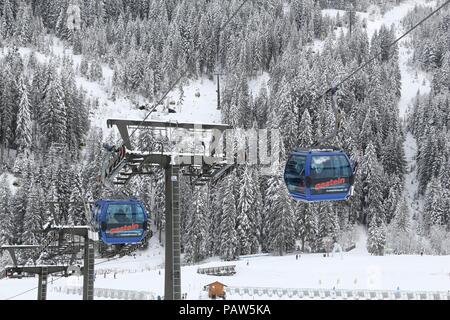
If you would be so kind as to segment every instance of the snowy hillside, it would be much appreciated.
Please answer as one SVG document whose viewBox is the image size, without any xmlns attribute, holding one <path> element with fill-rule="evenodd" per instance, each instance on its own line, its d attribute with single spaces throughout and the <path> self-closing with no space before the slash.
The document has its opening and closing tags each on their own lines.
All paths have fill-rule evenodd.
<svg viewBox="0 0 450 320">
<path fill-rule="evenodd" d="M 183 83 L 183 91 L 182 96 L 177 86 L 169 93 L 160 106 L 149 118 L 154 120 L 186 122 L 220 123 L 221 117 L 220 112 L 217 108 L 217 102 L 216 83 L 208 79 L 204 78 L 197 80 L 189 80 L 187 84 Z M 147 110 L 140 110 L 139 107 L 147 105 L 148 110 L 152 104 L 141 96 L 135 97 L 133 100 L 129 97 L 123 95 L 116 99 L 111 99 L 111 87 L 114 71 L 104 63 L 102 67 L 103 78 L 101 82 L 95 81 L 90 81 L 82 76 L 77 76 L 76 79 L 77 86 L 85 90 L 90 98 L 98 101 L 98 107 L 91 111 L 90 118 L 91 126 L 102 129 L 106 136 L 109 130 L 106 124 L 106 119 L 142 120 L 147 114 Z M 83 55 L 74 55 L 72 48 L 67 48 L 62 41 L 55 37 L 46 38 L 51 43 L 49 55 L 38 51 L 35 53 L 38 61 L 48 63 L 53 57 L 57 57 L 61 59 L 65 57 L 73 60 L 75 73 L 79 70 Z M 32 53 L 30 49 L 22 46 L 19 51 L 24 58 Z M 169 114 L 167 108 L 170 102 L 175 103 L 175 114 Z"/>
<path fill-rule="evenodd" d="M 411 103 L 418 92 L 424 94 L 430 92 L 430 76 L 424 72 L 410 65 L 413 51 L 409 44 L 411 37 L 407 36 L 400 41 L 399 46 L 399 61 L 402 80 L 402 87 L 401 96 L 399 104 L 400 118 L 405 118 Z M 357 17 L 362 20 L 366 20 L 366 29 L 369 39 L 372 38 L 373 34 L 378 31 L 383 24 L 389 27 L 395 25 L 397 32 L 397 37 L 403 34 L 406 30 L 401 26 L 401 22 L 408 12 L 413 9 L 416 5 L 425 5 L 431 7 L 436 6 L 436 1 L 410 0 L 402 2 L 397 6 L 387 12 L 383 15 L 381 15 L 377 6 L 373 6 L 366 12 L 356 12 Z M 347 11 L 332 9 L 324 9 L 321 14 L 336 18 L 338 13 L 342 18 Z M 323 41 L 314 40 L 314 49 L 320 51 L 323 46 Z M 336 29 L 335 34 L 339 35 L 341 31 L 345 33 L 349 31 L 347 27 L 342 27 Z"/>
</svg>

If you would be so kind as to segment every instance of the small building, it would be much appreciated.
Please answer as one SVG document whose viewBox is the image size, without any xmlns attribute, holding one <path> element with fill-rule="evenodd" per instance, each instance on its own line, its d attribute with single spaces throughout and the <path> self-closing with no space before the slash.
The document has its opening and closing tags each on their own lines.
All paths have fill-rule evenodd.
<svg viewBox="0 0 450 320">
<path fill-rule="evenodd" d="M 207 285 L 208 290 L 208 294 L 209 298 L 214 298 L 219 297 L 224 298 L 225 296 L 225 289 L 223 289 L 227 286 L 218 281 L 216 281 Z"/>
</svg>

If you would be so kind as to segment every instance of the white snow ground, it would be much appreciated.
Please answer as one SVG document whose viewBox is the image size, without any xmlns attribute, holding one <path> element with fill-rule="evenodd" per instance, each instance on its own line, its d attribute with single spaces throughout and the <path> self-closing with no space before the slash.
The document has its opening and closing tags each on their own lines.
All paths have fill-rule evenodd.
<svg viewBox="0 0 450 320">
<path fill-rule="evenodd" d="M 202 293 L 203 286 L 218 280 L 229 286 L 242 287 L 306 288 L 331 289 L 353 289 L 435 291 L 446 291 L 450 289 L 450 256 L 427 256 L 393 255 L 376 257 L 358 253 L 361 248 L 357 248 L 355 252 L 344 253 L 341 258 L 340 253 L 332 257 L 324 257 L 320 254 L 304 254 L 297 261 L 294 255 L 256 257 L 239 261 L 221 262 L 217 261 L 199 265 L 202 267 L 235 264 L 237 273 L 233 276 L 215 276 L 201 275 L 196 272 L 199 266 L 190 266 L 182 267 L 182 292 L 187 294 L 188 299 L 199 299 Z M 117 273 L 115 280 L 112 274 L 108 274 L 106 278 L 98 274 L 94 285 L 99 288 L 109 288 L 152 292 L 156 295 L 163 295 L 164 269 L 156 269 L 142 272 L 130 273 Z M 0 299 L 4 299 L 37 286 L 37 278 L 7 279 L 0 280 Z M 55 281 L 53 286 L 82 286 L 82 278 L 70 277 Z M 66 295 L 52 290 L 52 285 L 50 284 L 48 299 L 81 299 L 81 296 Z M 36 299 L 37 290 L 33 290 L 17 298 L 24 299 Z M 151 264 L 151 258 L 137 262 L 136 265 Z"/>
</svg>

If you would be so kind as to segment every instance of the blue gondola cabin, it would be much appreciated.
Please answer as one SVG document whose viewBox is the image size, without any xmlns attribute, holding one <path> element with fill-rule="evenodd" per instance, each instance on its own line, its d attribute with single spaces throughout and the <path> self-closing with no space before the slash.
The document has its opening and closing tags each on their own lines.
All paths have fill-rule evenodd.
<svg viewBox="0 0 450 320">
<path fill-rule="evenodd" d="M 92 218 L 94 226 L 99 233 L 99 238 L 106 244 L 132 244 L 139 243 L 143 240 L 147 227 L 148 215 L 143 204 L 139 201 L 131 199 L 123 200 L 108 200 L 102 199 L 95 202 Z"/>
<path fill-rule="evenodd" d="M 352 164 L 349 158 L 345 152 L 338 150 L 300 150 L 291 153 L 286 164 L 284 178 L 289 194 L 297 201 L 311 202 L 328 201 L 340 201 L 347 200 L 353 193 L 354 174 L 356 166 Z"/>
</svg>

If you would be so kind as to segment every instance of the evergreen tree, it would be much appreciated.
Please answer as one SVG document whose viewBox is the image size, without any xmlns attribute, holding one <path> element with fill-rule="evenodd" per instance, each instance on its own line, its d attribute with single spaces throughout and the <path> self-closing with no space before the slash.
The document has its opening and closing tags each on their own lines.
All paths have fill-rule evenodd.
<svg viewBox="0 0 450 320">
<path fill-rule="evenodd" d="M 2 37 L 4 38 L 8 38 L 12 36 L 14 32 L 14 24 L 15 20 L 14 19 L 13 8 L 10 0 L 3 0 L 2 13 L 2 18 L 1 20 L 2 24 L 1 28 L 2 32 Z"/>
<path fill-rule="evenodd" d="M 68 225 L 81 226 L 85 225 L 89 222 L 86 220 L 86 214 L 84 205 L 86 200 L 84 199 L 82 190 L 81 181 L 81 177 L 77 172 L 72 175 L 73 180 L 71 184 L 73 189 L 70 192 L 70 197 L 69 197 L 71 204 L 68 211 Z"/>
<path fill-rule="evenodd" d="M 19 112 L 17 116 L 16 139 L 16 144 L 21 152 L 25 151 L 30 149 L 32 144 L 32 134 L 31 130 L 32 126 L 30 110 L 30 104 L 28 98 L 28 90 L 27 86 L 23 77 L 21 77 L 19 83 L 20 97 L 19 108 Z"/>
<path fill-rule="evenodd" d="M 232 260 L 236 258 L 238 254 L 237 250 L 238 244 L 238 236 L 236 230 L 236 214 L 237 216 L 236 202 L 234 194 L 234 175 L 229 175 L 226 180 L 226 189 L 224 190 L 223 201 L 223 210 L 220 234 L 220 244 L 221 242 L 220 252 L 221 256 L 226 260 Z"/>
<path fill-rule="evenodd" d="M 324 203 L 314 207 L 318 213 L 318 247 L 328 253 L 331 252 L 333 244 L 337 241 L 337 239 L 339 232 L 339 223 L 336 211 L 332 204 L 328 203 Z"/>
<path fill-rule="evenodd" d="M 12 209 L 11 214 L 13 215 L 10 219 L 9 239 L 6 241 L 10 244 L 24 244 L 24 236 L 26 231 L 25 226 L 26 211 L 28 202 L 29 190 L 30 186 L 26 183 L 29 181 L 23 181 L 24 184 L 19 188 L 12 201 Z"/>
<path fill-rule="evenodd" d="M 269 241 L 270 249 L 281 255 L 294 247 L 295 243 L 295 232 L 294 209 L 292 201 L 285 189 L 284 184 L 278 176 L 274 176 L 269 179 L 269 184 L 267 194 L 271 196 L 271 201 L 266 209 L 269 216 L 270 229 L 269 230 Z"/>
<path fill-rule="evenodd" d="M 89 63 L 87 59 L 83 57 L 80 63 L 79 72 L 80 70 L 81 75 L 89 79 Z"/>
<path fill-rule="evenodd" d="M 382 168 L 378 162 L 375 149 L 373 144 L 370 142 L 366 149 L 363 160 L 361 165 L 362 169 L 362 189 L 363 219 L 363 224 L 368 224 L 372 219 L 374 212 L 383 216 L 382 220 L 385 221 L 384 215 L 385 215 L 382 209 L 383 182 L 383 173 Z"/>
<path fill-rule="evenodd" d="M 205 219 L 206 217 L 206 198 L 203 190 L 198 190 L 194 195 L 193 212 L 190 213 L 190 220 L 187 225 L 186 254 L 186 258 L 188 262 L 197 262 L 201 260 L 206 257 L 206 250 L 207 228 Z"/>
<path fill-rule="evenodd" d="M 31 187 L 31 188 L 24 218 L 24 233 L 23 237 L 24 243 L 29 244 L 40 244 L 43 237 L 44 236 L 34 231 L 38 230 L 42 230 L 44 225 L 47 221 L 48 216 L 46 208 L 46 204 L 44 202 L 44 194 L 41 186 L 37 184 L 35 179 Z"/>
<path fill-rule="evenodd" d="M 306 109 L 303 113 L 299 127 L 303 129 L 299 132 L 299 134 L 298 141 L 299 145 L 304 147 L 307 148 L 312 145 L 313 140 L 312 125 L 311 118 L 308 109 Z"/>
<path fill-rule="evenodd" d="M 17 16 L 21 18 L 16 21 L 15 34 L 18 39 L 19 43 L 23 46 L 25 46 L 31 43 L 33 34 L 32 29 L 33 28 L 32 23 L 32 19 L 31 8 L 23 2 L 21 2 L 19 10 Z"/>
<path fill-rule="evenodd" d="M 3 72 L 1 99 L 0 100 L 0 135 L 1 145 L 9 147 L 14 135 L 13 121 L 14 119 L 16 105 L 15 98 L 15 87 L 13 75 L 10 69 L 8 67 L 5 72 Z M 2 151 L 1 158 L 3 161 L 3 148 L 1 148 Z"/>
<path fill-rule="evenodd" d="M 378 226 L 376 223 L 371 223 L 368 232 L 367 248 L 369 252 L 370 253 L 374 255 L 383 255 L 384 253 L 384 248 L 386 240 L 386 238 L 385 229 L 383 225 Z M 374 216 L 373 220 L 376 220 Z"/>
<path fill-rule="evenodd" d="M 44 100 L 43 103 L 44 108 L 41 120 L 41 124 L 42 130 L 47 140 L 48 147 L 54 142 L 61 143 L 66 143 L 67 118 L 66 107 L 64 102 L 63 87 L 62 89 L 60 78 L 57 74 L 51 81 Z"/>
<path fill-rule="evenodd" d="M 256 217 L 256 212 L 257 208 L 255 207 L 256 197 L 256 192 L 254 176 L 251 167 L 247 165 L 244 170 L 241 183 L 238 202 L 237 232 L 239 243 L 240 254 L 245 255 L 251 253 L 252 242 L 258 240 L 254 235 L 254 224 Z"/>
<path fill-rule="evenodd" d="M 297 231 L 302 244 L 301 249 L 302 252 L 305 252 L 305 245 L 307 242 L 311 245 L 314 241 L 318 232 L 317 227 L 317 220 L 314 214 L 314 209 L 313 205 L 299 203 L 296 207 L 297 221 L 296 219 L 297 225 Z"/>
<path fill-rule="evenodd" d="M 99 62 L 95 60 L 94 60 L 91 65 L 90 67 L 89 74 L 88 78 L 92 81 L 101 81 L 103 78 L 103 73 L 102 68 Z"/>
<path fill-rule="evenodd" d="M 396 213 L 393 222 L 396 231 L 407 233 L 410 231 L 411 226 L 411 222 L 410 211 L 407 203 L 405 198 L 403 197 L 399 203 L 397 207 Z"/>
<path fill-rule="evenodd" d="M 432 225 L 445 225 L 446 219 L 445 217 L 449 214 L 445 210 L 445 200 L 442 186 L 438 178 L 433 177 L 430 183 L 425 196 L 425 203 L 424 208 L 423 217 L 425 224 L 425 230 L 429 230 Z"/>
<path fill-rule="evenodd" d="M 11 243 L 10 241 L 12 233 L 11 233 L 13 225 L 12 219 L 13 215 L 12 204 L 12 196 L 11 192 L 10 187 L 7 180 L 6 175 L 2 175 L 0 182 L 0 243 L 6 244 Z"/>
</svg>

